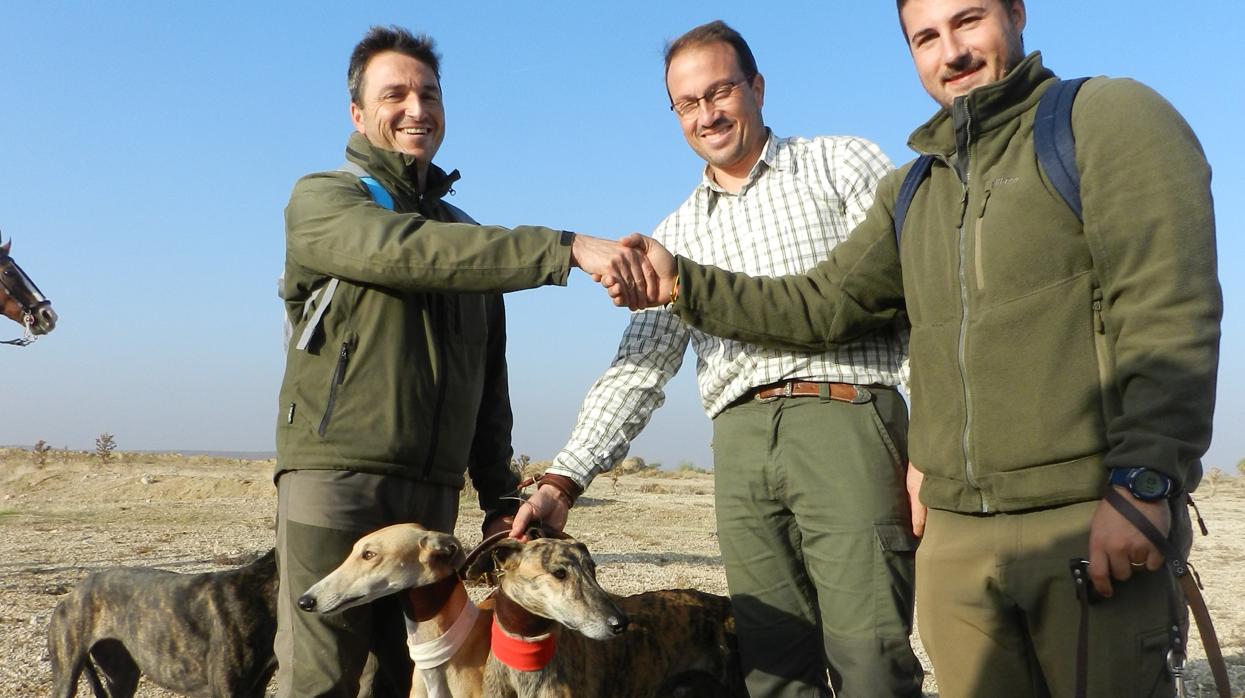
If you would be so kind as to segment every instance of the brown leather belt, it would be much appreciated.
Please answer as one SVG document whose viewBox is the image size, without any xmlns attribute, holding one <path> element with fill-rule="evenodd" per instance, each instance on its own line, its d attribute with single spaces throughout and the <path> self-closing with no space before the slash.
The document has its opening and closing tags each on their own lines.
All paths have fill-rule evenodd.
<svg viewBox="0 0 1245 698">
<path fill-rule="evenodd" d="M 750 400 L 767 401 L 779 398 L 800 397 L 822 397 L 826 399 L 857 404 L 868 402 L 873 397 L 867 388 L 846 383 L 801 381 L 782 381 L 752 389 L 743 395 L 737 403 Z"/>
</svg>

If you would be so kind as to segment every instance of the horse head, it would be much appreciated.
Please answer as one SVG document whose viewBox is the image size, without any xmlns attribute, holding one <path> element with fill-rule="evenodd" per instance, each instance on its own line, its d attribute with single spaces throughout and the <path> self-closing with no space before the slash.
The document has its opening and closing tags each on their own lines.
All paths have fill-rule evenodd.
<svg viewBox="0 0 1245 698">
<path fill-rule="evenodd" d="M 51 332 L 54 328 L 58 318 L 49 301 L 25 272 L 16 263 L 10 255 L 11 239 L 7 242 L 0 243 L 0 307 L 4 315 L 23 325 L 28 325 L 33 335 L 42 335 Z"/>
</svg>

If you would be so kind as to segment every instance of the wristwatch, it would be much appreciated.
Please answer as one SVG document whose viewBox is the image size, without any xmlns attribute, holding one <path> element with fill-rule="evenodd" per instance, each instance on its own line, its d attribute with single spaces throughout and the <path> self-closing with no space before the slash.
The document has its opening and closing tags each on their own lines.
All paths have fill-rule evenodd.
<svg viewBox="0 0 1245 698">
<path fill-rule="evenodd" d="M 1110 468 L 1109 484 L 1127 488 L 1133 497 L 1143 502 L 1155 502 L 1169 497 L 1175 494 L 1177 489 L 1172 478 L 1158 471 L 1142 467 L 1131 468 Z"/>
</svg>

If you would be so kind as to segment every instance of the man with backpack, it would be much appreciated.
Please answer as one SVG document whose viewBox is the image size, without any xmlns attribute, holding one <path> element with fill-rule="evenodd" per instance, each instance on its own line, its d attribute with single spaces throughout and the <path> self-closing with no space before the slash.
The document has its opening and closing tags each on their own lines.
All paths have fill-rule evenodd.
<svg viewBox="0 0 1245 698">
<path fill-rule="evenodd" d="M 354 133 L 346 146 L 347 165 L 340 170 L 307 175 L 296 184 L 286 210 L 286 263 L 282 294 L 291 328 L 277 430 L 279 604 L 276 648 L 280 696 L 408 696 L 412 671 L 398 596 L 329 617 L 297 610 L 298 596 L 342 562 L 359 536 L 388 524 L 413 521 L 435 530 L 453 531 L 466 474 L 479 494 L 486 531 L 507 529 L 518 502 L 502 500 L 519 482 L 510 467 L 512 414 L 508 394 L 502 292 L 565 282 L 571 266 L 631 281 L 629 288 L 643 288 L 651 269 L 636 250 L 613 259 L 617 243 L 540 227 L 482 227 L 442 200 L 460 176 L 431 164 L 445 131 L 438 58 L 431 39 L 394 28 L 373 28 L 353 50 L 348 75 Z M 366 664 L 375 671 L 360 682 Z"/>
<path fill-rule="evenodd" d="M 870 214 L 824 263 L 804 275 L 761 280 L 695 264 L 638 235 L 628 242 L 647 251 L 663 282 L 650 296 L 699 329 L 729 338 L 792 349 L 830 349 L 906 315 L 911 323 L 912 409 L 910 452 L 921 502 L 930 508 L 916 562 L 918 623 L 942 696 L 1171 696 L 1183 657 L 1184 610 L 1164 562 L 1179 576 L 1191 542 L 1185 494 L 1197 486 L 1211 431 L 1222 305 L 1217 275 L 1209 167 L 1190 127 L 1160 95 L 1132 80 L 1096 78 L 1081 84 L 1062 128 L 1040 103 L 1058 82 L 1037 53 L 1024 56 L 1022 33 L 1027 15 L 1024 0 L 897 0 L 902 29 L 922 84 L 942 108 L 909 139 L 929 168 L 906 182 L 912 163 L 882 181 Z M 1069 178 L 1080 205 L 1065 197 Z M 1043 152 L 1065 143 L 1060 158 Z"/>
</svg>

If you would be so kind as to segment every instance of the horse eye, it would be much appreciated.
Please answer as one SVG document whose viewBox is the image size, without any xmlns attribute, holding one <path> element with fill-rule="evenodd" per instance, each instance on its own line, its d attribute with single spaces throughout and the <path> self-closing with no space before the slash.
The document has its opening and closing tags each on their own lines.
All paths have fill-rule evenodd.
<svg viewBox="0 0 1245 698">
<path fill-rule="evenodd" d="M 565 580 L 567 577 L 567 571 L 563 568 L 558 568 L 552 571 L 552 573 L 556 579 L 561 580 Z"/>
<path fill-rule="evenodd" d="M 370 560 L 375 558 L 376 554 L 373 550 L 365 550 L 361 556 L 363 560 Z"/>
</svg>

